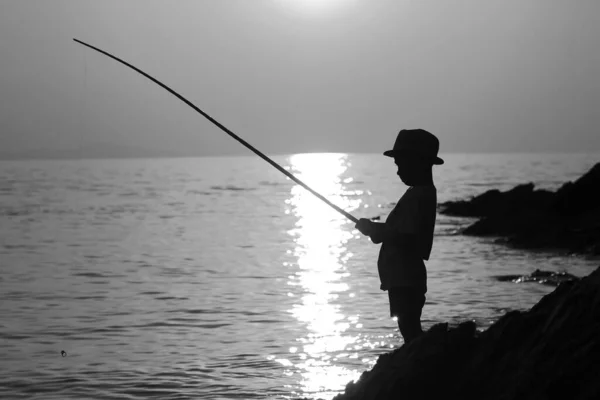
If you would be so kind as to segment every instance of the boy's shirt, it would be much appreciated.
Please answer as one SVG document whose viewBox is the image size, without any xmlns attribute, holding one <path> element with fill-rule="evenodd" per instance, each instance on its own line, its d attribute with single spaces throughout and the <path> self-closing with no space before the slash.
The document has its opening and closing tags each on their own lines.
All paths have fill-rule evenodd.
<svg viewBox="0 0 600 400">
<path fill-rule="evenodd" d="M 378 260 L 378 268 L 381 285 L 381 290 L 388 290 L 392 287 L 416 287 L 426 292 L 426 268 L 423 260 L 428 260 L 431 252 L 436 215 L 437 199 L 437 192 L 434 185 L 428 186 L 418 186 L 410 187 L 400 199 L 384 223 L 400 233 L 414 234 L 417 242 L 418 252 L 408 252 L 396 243 L 389 241 L 384 241 L 381 247 Z"/>
</svg>

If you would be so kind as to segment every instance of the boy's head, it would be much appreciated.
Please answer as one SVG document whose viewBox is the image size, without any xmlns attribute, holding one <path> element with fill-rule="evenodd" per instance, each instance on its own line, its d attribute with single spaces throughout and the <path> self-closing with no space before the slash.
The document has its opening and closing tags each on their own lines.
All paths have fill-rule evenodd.
<svg viewBox="0 0 600 400">
<path fill-rule="evenodd" d="M 403 129 L 398 134 L 393 149 L 383 153 L 386 156 L 394 158 L 395 163 L 398 167 L 398 175 L 404 183 L 410 186 L 422 183 L 426 180 L 431 179 L 431 170 L 433 165 L 440 165 L 444 163 L 442 159 L 438 157 L 439 145 L 439 141 L 436 136 L 422 129 Z"/>
</svg>

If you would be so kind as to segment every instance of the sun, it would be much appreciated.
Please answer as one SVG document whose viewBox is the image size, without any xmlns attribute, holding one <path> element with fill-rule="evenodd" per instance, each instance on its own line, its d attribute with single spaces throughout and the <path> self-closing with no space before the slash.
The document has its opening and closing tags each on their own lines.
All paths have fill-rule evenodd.
<svg viewBox="0 0 600 400">
<path fill-rule="evenodd" d="M 277 1 L 287 8 L 298 12 L 311 13 L 321 14 L 322 13 L 333 11 L 347 3 L 354 1 L 355 0 L 279 0 Z"/>
<path fill-rule="evenodd" d="M 295 0 L 299 5 L 307 8 L 320 9 L 321 9 L 335 5 L 334 3 L 338 3 L 341 1 L 337 0 Z"/>
</svg>

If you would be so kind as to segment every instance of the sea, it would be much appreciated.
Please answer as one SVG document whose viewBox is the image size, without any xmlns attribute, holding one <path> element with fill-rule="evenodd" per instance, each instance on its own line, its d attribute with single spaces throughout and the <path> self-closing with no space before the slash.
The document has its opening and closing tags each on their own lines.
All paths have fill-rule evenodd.
<svg viewBox="0 0 600 400">
<path fill-rule="evenodd" d="M 378 356 L 403 345 L 395 322 L 390 319 L 386 292 L 380 291 L 376 263 L 379 248 L 353 228 L 355 224 L 255 155 L 233 157 L 0 161 L 0 399 L 330 399 L 374 365 Z M 494 239 L 463 236 L 459 232 L 474 220 L 437 215 L 433 252 L 427 264 L 428 290 L 422 320 L 425 329 L 442 322 L 455 324 L 472 319 L 482 331 L 509 310 L 527 310 L 554 288 L 536 283 L 498 282 L 497 275 L 528 274 L 537 269 L 587 275 L 599 264 L 598 260 L 549 252 L 516 250 L 496 243 Z M 312 153 L 274 156 L 275 162 L 356 218 L 385 218 L 406 188 L 399 180 L 392 160 L 377 154 Z M 439 202 L 466 199 L 493 188 L 505 190 L 530 181 L 540 188 L 554 189 L 581 176 L 600 160 L 599 154 L 444 154 L 445 164 L 434 169 Z"/>
</svg>

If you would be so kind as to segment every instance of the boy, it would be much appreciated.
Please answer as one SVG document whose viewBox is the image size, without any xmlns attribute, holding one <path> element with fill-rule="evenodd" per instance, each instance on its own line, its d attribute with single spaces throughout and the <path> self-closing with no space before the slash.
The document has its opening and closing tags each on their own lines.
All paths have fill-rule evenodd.
<svg viewBox="0 0 600 400">
<path fill-rule="evenodd" d="M 409 188 L 400 199 L 384 223 L 378 223 L 365 219 L 360 219 L 355 227 L 362 233 L 370 237 L 372 242 L 376 244 L 382 243 L 378 260 L 378 270 L 381 283 L 381 289 L 388 292 L 391 317 L 397 317 L 398 326 L 406 344 L 423 334 L 420 320 L 422 309 L 425 303 L 426 283 L 426 268 L 423 260 L 428 260 L 431 252 L 436 215 L 437 195 L 433 180 L 432 171 L 433 165 L 440 165 L 445 162 L 438 157 L 439 141 L 433 134 L 421 129 L 399 131 L 393 149 L 385 152 L 385 156 L 392 157 L 397 167 L 397 173 L 400 178 Z"/>
</svg>

